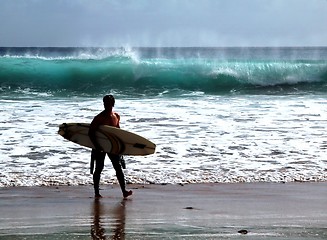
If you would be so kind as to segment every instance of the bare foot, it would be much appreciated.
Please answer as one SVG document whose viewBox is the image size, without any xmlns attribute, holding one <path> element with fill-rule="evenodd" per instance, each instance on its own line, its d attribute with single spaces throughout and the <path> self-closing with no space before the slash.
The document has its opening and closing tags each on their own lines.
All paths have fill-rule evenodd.
<svg viewBox="0 0 327 240">
<path fill-rule="evenodd" d="M 103 197 L 99 194 L 95 194 L 95 199 L 99 199 Z"/>
<path fill-rule="evenodd" d="M 130 190 L 131 191 L 126 191 L 123 193 L 124 199 L 125 199 L 133 194 L 134 193 Z"/>
</svg>

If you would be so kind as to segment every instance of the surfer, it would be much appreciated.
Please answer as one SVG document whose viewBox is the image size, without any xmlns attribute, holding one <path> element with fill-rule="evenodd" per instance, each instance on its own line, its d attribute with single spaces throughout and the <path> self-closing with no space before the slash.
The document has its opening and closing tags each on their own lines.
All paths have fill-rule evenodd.
<svg viewBox="0 0 327 240">
<path fill-rule="evenodd" d="M 119 121 L 120 123 L 120 116 L 117 112 L 113 112 L 113 108 L 115 103 L 115 98 L 111 95 L 107 95 L 103 97 L 104 110 L 100 113 L 94 117 L 93 121 L 91 122 L 89 132 L 89 136 L 92 142 L 96 149 L 92 149 L 91 156 L 91 161 L 95 161 L 95 170 L 93 174 L 93 181 L 94 185 L 95 197 L 98 198 L 102 197 L 99 192 L 99 185 L 101 173 L 104 167 L 104 161 L 106 154 L 103 150 L 99 144 L 96 139 L 95 133 L 100 125 L 107 125 L 115 127 L 120 128 Z M 109 157 L 116 172 L 116 175 L 122 191 L 124 198 L 126 198 L 131 195 L 132 195 L 132 191 L 127 191 L 125 187 L 125 179 L 124 175 L 120 161 L 121 155 L 111 154 L 108 153 L 108 157 Z M 91 162 L 91 174 L 93 171 L 93 165 Z"/>
</svg>

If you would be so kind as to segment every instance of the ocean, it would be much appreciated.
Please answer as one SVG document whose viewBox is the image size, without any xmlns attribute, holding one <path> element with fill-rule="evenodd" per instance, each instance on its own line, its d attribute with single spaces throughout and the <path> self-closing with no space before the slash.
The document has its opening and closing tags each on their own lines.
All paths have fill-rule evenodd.
<svg viewBox="0 0 327 240">
<path fill-rule="evenodd" d="M 103 110 L 102 97 L 106 94 L 113 94 L 116 99 L 115 109 L 121 116 L 121 127 L 150 139 L 157 145 L 156 153 L 148 156 L 125 156 L 126 166 L 125 174 L 127 183 L 154 184 L 265 182 L 327 181 L 327 47 L 241 48 L 126 48 L 0 48 L 0 142 L 0 187 L 15 186 L 82 185 L 92 184 L 92 177 L 89 173 L 90 150 L 68 141 L 57 134 L 59 124 L 73 122 L 90 122 L 96 114 Z M 101 179 L 102 184 L 116 183 L 116 177 L 108 158 Z"/>
</svg>

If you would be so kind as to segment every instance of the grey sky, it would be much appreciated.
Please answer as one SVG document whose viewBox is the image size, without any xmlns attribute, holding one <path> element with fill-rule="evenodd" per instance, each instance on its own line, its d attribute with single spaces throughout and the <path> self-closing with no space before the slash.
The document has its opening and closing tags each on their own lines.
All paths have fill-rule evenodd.
<svg viewBox="0 0 327 240">
<path fill-rule="evenodd" d="M 0 46 L 106 46 L 110 47 L 123 46 L 263 46 L 327 46 L 327 0 L 0 0 Z"/>
</svg>

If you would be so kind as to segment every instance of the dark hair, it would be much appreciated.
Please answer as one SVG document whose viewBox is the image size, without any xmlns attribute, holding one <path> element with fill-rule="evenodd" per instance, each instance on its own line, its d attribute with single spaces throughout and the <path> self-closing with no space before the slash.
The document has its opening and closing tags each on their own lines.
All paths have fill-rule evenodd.
<svg viewBox="0 0 327 240">
<path fill-rule="evenodd" d="M 114 99 L 113 95 L 105 95 L 103 98 L 103 102 L 105 103 L 109 102 L 107 103 L 110 103 L 111 106 L 114 106 L 115 102 L 115 97 Z"/>
</svg>

